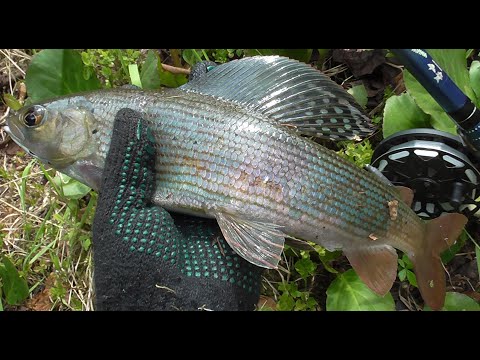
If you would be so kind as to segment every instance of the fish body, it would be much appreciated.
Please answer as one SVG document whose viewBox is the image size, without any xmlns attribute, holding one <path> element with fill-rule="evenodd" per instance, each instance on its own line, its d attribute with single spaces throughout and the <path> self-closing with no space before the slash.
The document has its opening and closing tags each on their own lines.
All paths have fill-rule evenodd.
<svg viewBox="0 0 480 360">
<path fill-rule="evenodd" d="M 277 266 L 285 237 L 305 240 L 320 244 L 330 250 L 342 249 L 354 268 L 367 285 L 379 294 L 387 293 L 396 277 L 397 259 L 395 248 L 407 253 L 414 263 L 421 292 L 427 303 L 434 308 L 442 307 L 445 288 L 444 273 L 438 258 L 439 253 L 457 238 L 466 221 L 463 215 L 453 214 L 428 222 L 423 221 L 410 209 L 411 193 L 388 185 L 382 179 L 351 164 L 333 152 L 300 134 L 339 139 L 368 134 L 373 130 L 348 94 L 305 65 L 279 57 L 266 57 L 230 63 L 181 88 L 150 91 L 131 89 L 103 90 L 63 97 L 23 110 L 8 120 L 9 131 L 19 144 L 60 171 L 98 190 L 101 186 L 102 171 L 110 144 L 115 114 L 125 106 L 139 112 L 152 128 L 156 143 L 156 188 L 152 201 L 169 210 L 200 216 L 216 218 L 228 243 L 239 254 L 256 265 L 269 268 Z M 26 122 L 40 119 L 38 125 L 24 126 Z"/>
</svg>

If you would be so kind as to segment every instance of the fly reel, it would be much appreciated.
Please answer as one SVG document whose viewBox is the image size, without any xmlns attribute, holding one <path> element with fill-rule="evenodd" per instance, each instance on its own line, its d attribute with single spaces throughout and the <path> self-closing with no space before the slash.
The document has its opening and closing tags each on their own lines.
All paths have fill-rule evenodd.
<svg viewBox="0 0 480 360">
<path fill-rule="evenodd" d="M 412 208 L 420 217 L 428 219 L 435 218 L 446 212 L 460 212 L 470 218 L 480 220 L 480 177 L 479 164 L 474 162 L 474 158 L 470 155 L 458 136 L 432 129 L 415 129 L 400 132 L 388 137 L 379 144 L 374 152 L 371 165 L 378 169 L 394 185 L 399 185 L 411 188 L 414 192 L 414 199 L 412 203 Z"/>
</svg>

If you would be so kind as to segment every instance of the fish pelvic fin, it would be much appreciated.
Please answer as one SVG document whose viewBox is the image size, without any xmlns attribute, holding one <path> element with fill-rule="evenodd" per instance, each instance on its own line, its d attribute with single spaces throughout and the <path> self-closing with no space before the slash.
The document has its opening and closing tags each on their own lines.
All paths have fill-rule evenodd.
<svg viewBox="0 0 480 360">
<path fill-rule="evenodd" d="M 249 262 L 257 266 L 269 269 L 276 269 L 281 258 L 281 254 L 284 248 L 285 238 L 286 235 L 280 230 L 280 226 L 270 223 L 242 218 L 224 211 L 213 211 L 212 213 L 215 217 L 226 241 L 235 252 Z"/>
<path fill-rule="evenodd" d="M 446 289 L 445 271 L 441 261 L 440 254 L 454 243 L 458 238 L 467 222 L 467 218 L 464 215 L 456 213 L 451 213 L 426 222 L 425 234 L 422 241 L 417 242 L 419 247 L 413 254 L 408 254 L 413 263 L 420 292 L 426 304 L 434 310 L 441 310 L 444 304 Z"/>
</svg>

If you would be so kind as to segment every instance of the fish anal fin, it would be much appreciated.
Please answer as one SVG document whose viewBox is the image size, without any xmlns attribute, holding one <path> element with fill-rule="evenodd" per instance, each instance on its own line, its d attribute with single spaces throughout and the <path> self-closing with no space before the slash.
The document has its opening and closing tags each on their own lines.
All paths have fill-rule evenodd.
<svg viewBox="0 0 480 360">
<path fill-rule="evenodd" d="M 401 186 L 395 186 L 396 190 L 397 189 L 402 200 L 403 201 L 410 207 L 411 207 L 413 201 L 414 195 L 414 194 L 413 190 L 407 187 Z"/>
<path fill-rule="evenodd" d="M 377 246 L 359 248 L 344 249 L 344 253 L 355 271 L 365 284 L 373 291 L 379 295 L 382 296 L 386 295 L 390 290 L 397 275 L 397 254 L 394 248 L 388 245 L 381 245 Z"/>
<path fill-rule="evenodd" d="M 279 230 L 279 226 L 269 223 L 253 220 L 248 220 L 235 215 L 220 211 L 215 211 L 213 213 L 227 242 L 236 253 L 254 265 L 265 268 L 277 268 L 279 263 L 284 246 L 285 238 L 285 234 Z"/>
<path fill-rule="evenodd" d="M 434 219 L 427 222 L 425 234 L 423 240 L 418 242 L 419 248 L 412 254 L 408 254 L 413 264 L 420 292 L 426 304 L 434 310 L 441 310 L 444 304 L 446 289 L 445 271 L 442 265 L 440 254 L 455 242 L 460 235 L 468 219 L 464 215 L 456 213 L 451 213 Z"/>
</svg>

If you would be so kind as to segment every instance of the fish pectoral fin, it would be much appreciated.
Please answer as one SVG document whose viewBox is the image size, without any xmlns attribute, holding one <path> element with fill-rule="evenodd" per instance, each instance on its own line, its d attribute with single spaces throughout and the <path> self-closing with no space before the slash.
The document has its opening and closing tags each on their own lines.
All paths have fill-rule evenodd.
<svg viewBox="0 0 480 360">
<path fill-rule="evenodd" d="M 359 248 L 343 249 L 344 253 L 355 271 L 365 284 L 374 292 L 381 296 L 386 295 L 390 290 L 397 275 L 397 254 L 394 248 L 388 245 L 381 245 L 377 246 Z"/>
<path fill-rule="evenodd" d="M 223 212 L 218 211 L 213 213 L 227 242 L 234 251 L 248 261 L 257 266 L 265 268 L 277 268 L 284 246 L 285 238 L 285 234 L 279 230 L 279 226 L 274 224 L 252 220 L 248 220 Z"/>
</svg>

